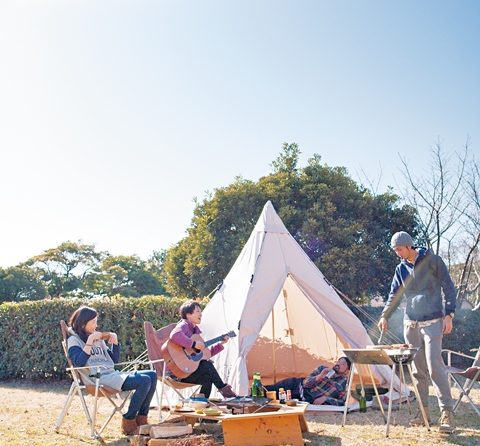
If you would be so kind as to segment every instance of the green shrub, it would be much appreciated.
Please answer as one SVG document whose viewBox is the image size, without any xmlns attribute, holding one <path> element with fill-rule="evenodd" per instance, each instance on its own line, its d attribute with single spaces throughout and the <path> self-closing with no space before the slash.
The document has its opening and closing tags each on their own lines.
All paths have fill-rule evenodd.
<svg viewBox="0 0 480 446">
<path fill-rule="evenodd" d="M 33 379 L 42 379 L 49 378 L 62 379 L 67 376 L 65 369 L 66 363 L 61 344 L 60 320 L 68 320 L 69 316 L 81 305 L 93 306 L 99 312 L 99 330 L 116 331 L 121 347 L 121 361 L 133 359 L 145 350 L 143 324 L 145 320 L 151 321 L 155 327 L 160 327 L 179 320 L 178 309 L 184 299 L 149 296 L 138 298 L 127 298 L 119 296 L 105 298 L 85 300 L 60 298 L 51 300 L 31 301 L 19 303 L 8 302 L 0 305 L 0 379 L 22 378 Z M 480 347 L 480 313 L 469 310 L 457 310 L 452 334 L 444 337 L 442 347 L 472 355 L 470 349 Z M 402 313 L 399 309 L 390 320 L 389 328 L 399 339 L 403 339 L 402 326 Z M 369 332 L 374 343 L 379 332 L 373 329 L 374 323 L 356 310 L 355 312 Z M 362 307 L 377 322 L 381 312 L 380 308 Z M 468 361 L 459 361 L 453 364 L 462 367 L 468 365 Z"/>
<path fill-rule="evenodd" d="M 453 332 L 449 335 L 443 337 L 443 348 L 467 354 L 474 357 L 476 352 L 470 351 L 480 347 L 480 311 L 473 311 L 465 309 L 461 309 L 456 311 L 453 323 L 454 327 Z M 472 364 L 472 360 L 462 360 L 456 357 L 452 364 L 452 365 L 463 368 Z"/>
<path fill-rule="evenodd" d="M 66 377 L 65 367 L 66 363 L 61 344 L 60 320 L 68 320 L 69 316 L 81 305 L 87 305 L 96 309 L 99 314 L 98 330 L 116 331 L 121 347 L 121 361 L 125 361 L 136 357 L 145 350 L 143 323 L 147 319 L 156 327 L 160 327 L 179 320 L 178 309 L 183 300 L 158 296 L 147 296 L 140 298 L 129 298 L 116 296 L 106 298 L 85 300 L 60 298 L 56 299 L 18 303 L 4 303 L 0 305 L 0 379 L 20 378 L 35 379 L 55 378 L 61 379 Z"/>
</svg>

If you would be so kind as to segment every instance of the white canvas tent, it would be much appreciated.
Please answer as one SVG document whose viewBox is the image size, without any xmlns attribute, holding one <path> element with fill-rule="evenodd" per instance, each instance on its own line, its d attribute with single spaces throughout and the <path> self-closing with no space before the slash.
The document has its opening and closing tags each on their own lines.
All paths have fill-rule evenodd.
<svg viewBox="0 0 480 446">
<path fill-rule="evenodd" d="M 232 385 L 237 394 L 248 395 L 249 379 L 253 371 L 261 371 L 263 384 L 289 376 L 306 376 L 320 364 L 332 364 L 342 354 L 342 348 L 363 348 L 372 342 L 360 321 L 343 302 L 337 293 L 287 230 L 269 200 L 265 206 L 254 229 L 236 261 L 219 289 L 204 310 L 201 325 L 204 339 L 210 339 L 231 330 L 238 332 L 238 336 L 229 341 L 222 352 L 213 358 L 217 369 L 224 380 Z M 371 366 L 377 383 L 384 385 L 390 382 L 391 370 L 386 366 Z M 369 382 L 367 369 L 361 367 L 359 373 L 365 376 L 365 382 Z"/>
</svg>

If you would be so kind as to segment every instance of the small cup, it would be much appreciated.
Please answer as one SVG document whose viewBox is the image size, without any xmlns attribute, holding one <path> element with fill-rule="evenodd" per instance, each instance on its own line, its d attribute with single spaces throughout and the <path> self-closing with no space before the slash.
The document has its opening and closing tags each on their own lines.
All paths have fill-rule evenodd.
<svg viewBox="0 0 480 446">
<path fill-rule="evenodd" d="M 271 400 L 276 400 L 276 391 L 267 391 L 266 394 L 267 398 Z"/>
</svg>

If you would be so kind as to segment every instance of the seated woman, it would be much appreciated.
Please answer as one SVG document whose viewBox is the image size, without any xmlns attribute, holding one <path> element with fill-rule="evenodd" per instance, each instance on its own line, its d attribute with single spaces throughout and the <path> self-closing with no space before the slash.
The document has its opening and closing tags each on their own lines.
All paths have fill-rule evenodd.
<svg viewBox="0 0 480 446">
<path fill-rule="evenodd" d="M 114 369 L 114 363 L 119 363 L 120 349 L 116 333 L 110 332 L 108 341 L 112 347 L 108 348 L 102 337 L 102 332 L 97 331 L 97 312 L 93 308 L 82 306 L 73 313 L 69 322 L 71 336 L 68 339 L 68 355 L 74 366 L 79 367 L 101 367 L 100 384 L 121 391 L 135 390 L 130 402 L 128 410 L 122 417 L 121 429 L 126 436 L 135 432 L 138 426 L 148 423 L 148 415 L 150 404 L 156 388 L 157 376 L 155 371 L 149 370 L 130 372 L 120 372 Z"/>
<path fill-rule="evenodd" d="M 200 335 L 201 331 L 198 326 L 201 322 L 202 312 L 200 305 L 195 301 L 191 300 L 184 303 L 180 308 L 180 314 L 182 319 L 172 331 L 170 335 L 170 340 L 180 346 L 189 349 L 191 348 L 200 351 L 206 349 L 205 344 L 201 341 L 196 341 L 192 340 L 192 335 Z M 213 383 L 220 392 L 225 398 L 238 396 L 233 391 L 230 385 L 225 384 L 220 377 L 212 362 L 202 359 L 199 363 L 198 368 L 188 376 L 184 378 L 176 378 L 179 381 L 196 384 L 201 384 L 201 392 L 207 399 L 210 395 Z M 226 335 L 221 342 L 214 345 L 210 348 L 211 357 L 224 349 L 223 344 L 229 341 Z"/>
</svg>

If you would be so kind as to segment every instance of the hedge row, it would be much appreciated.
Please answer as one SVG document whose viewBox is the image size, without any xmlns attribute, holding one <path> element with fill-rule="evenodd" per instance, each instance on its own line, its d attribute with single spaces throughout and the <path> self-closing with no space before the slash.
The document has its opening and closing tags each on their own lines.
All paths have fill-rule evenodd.
<svg viewBox="0 0 480 446">
<path fill-rule="evenodd" d="M 157 328 L 179 320 L 178 309 L 183 300 L 155 296 L 147 296 L 140 298 L 129 298 L 116 296 L 107 298 L 86 300 L 74 299 L 59 299 L 0 304 L 0 379 L 20 378 L 35 379 L 55 378 L 62 379 L 67 376 L 65 369 L 66 363 L 61 344 L 60 320 L 67 320 L 74 310 L 83 304 L 91 306 L 99 312 L 98 329 L 117 333 L 121 347 L 121 361 L 133 359 L 145 350 L 143 323 L 147 319 Z"/>
<path fill-rule="evenodd" d="M 75 309 L 84 304 L 94 307 L 99 313 L 99 330 L 116 332 L 122 346 L 121 360 L 126 361 L 135 358 L 145 350 L 143 324 L 145 320 L 151 321 L 155 327 L 160 327 L 179 320 L 178 309 L 183 301 L 179 299 L 156 296 L 147 296 L 140 298 L 129 298 L 116 296 L 107 298 L 89 300 L 71 299 L 59 299 L 13 303 L 4 303 L 0 305 L 0 379 L 22 378 L 33 379 L 42 379 L 49 378 L 62 379 L 66 377 L 65 367 L 66 363 L 61 345 L 61 335 L 59 321 L 68 319 Z M 454 331 L 451 335 L 444 337 L 443 347 L 470 354 L 469 350 L 480 346 L 480 313 L 469 310 L 457 310 L 454 322 Z M 403 339 L 401 316 L 400 311 L 395 313 L 390 322 L 389 327 L 399 339 Z M 363 314 L 357 314 L 371 334 L 372 340 L 376 341 L 372 324 Z M 364 307 L 375 321 L 379 319 L 381 309 Z M 458 362 L 457 366 L 465 366 L 469 364 Z"/>
</svg>

